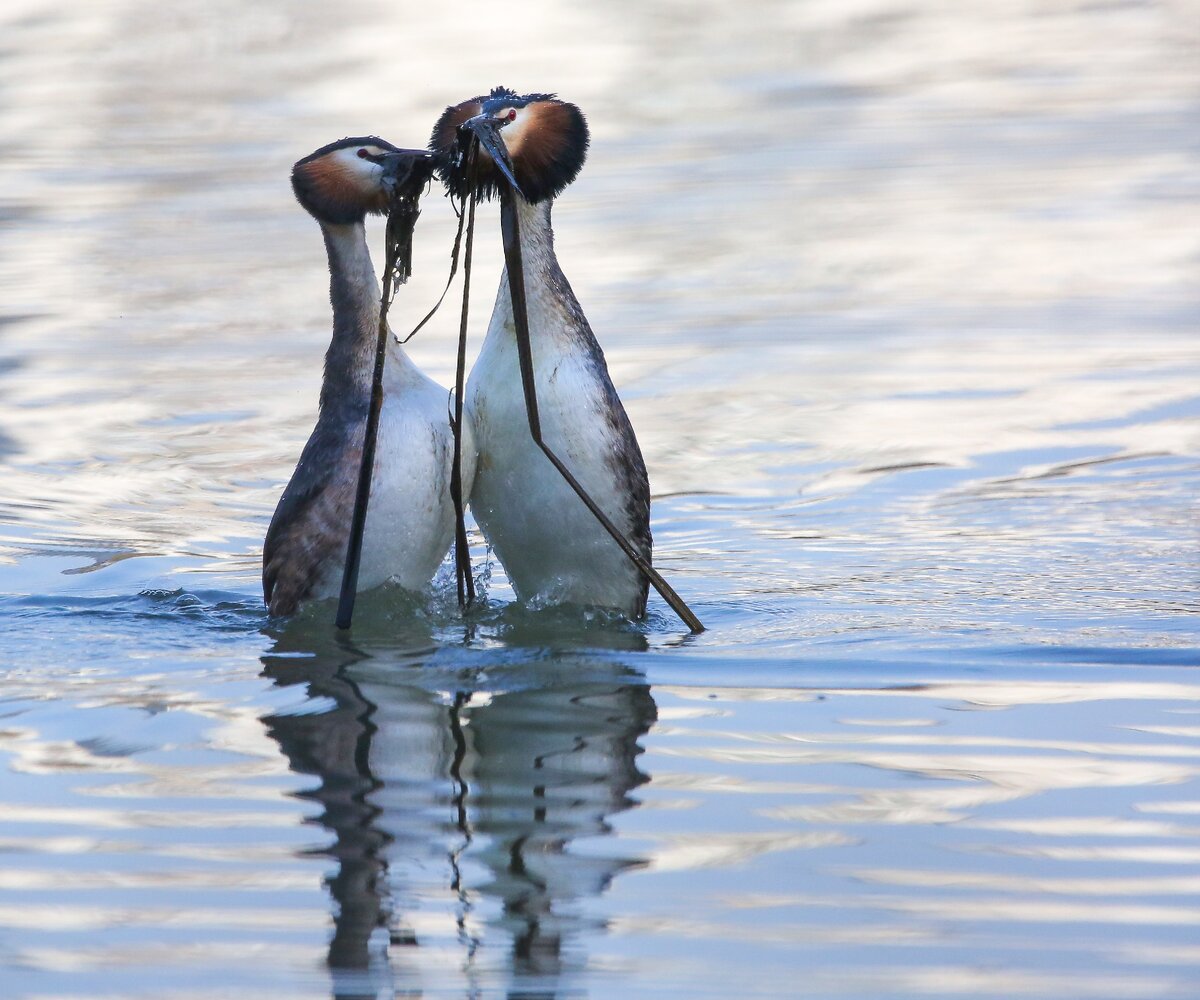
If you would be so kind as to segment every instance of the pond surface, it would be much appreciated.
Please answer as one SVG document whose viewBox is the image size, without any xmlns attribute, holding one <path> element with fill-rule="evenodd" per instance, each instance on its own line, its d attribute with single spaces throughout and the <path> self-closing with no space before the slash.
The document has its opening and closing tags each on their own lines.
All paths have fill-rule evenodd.
<svg viewBox="0 0 1200 1000">
<path fill-rule="evenodd" d="M 487 6 L 427 12 L 359 0 L 334 5 L 8 1 L 0 20 L 0 993 L 27 1000 L 435 997 L 1193 998 L 1200 993 L 1200 538 L 1200 62 L 1187 4 L 811 2 Z M 554 210 L 561 260 L 607 353 L 651 470 L 657 562 L 709 628 L 692 638 L 658 599 L 638 627 L 519 607 L 477 533 L 474 557 L 488 600 L 463 622 L 446 572 L 422 600 L 384 591 L 363 597 L 351 636 L 335 635 L 326 606 L 284 624 L 267 622 L 257 581 L 262 533 L 314 419 L 329 310 L 321 239 L 287 185 L 292 161 L 338 136 L 371 133 L 419 146 L 443 106 L 498 85 L 559 91 L 591 117 L 590 162 Z M 454 215 L 436 193 L 425 202 L 414 278 L 398 300 L 397 329 L 426 310 L 445 280 Z M 501 259 L 494 207 L 481 215 L 472 355 L 483 331 Z M 454 308 L 411 342 L 414 359 L 444 384 L 452 378 Z"/>
</svg>

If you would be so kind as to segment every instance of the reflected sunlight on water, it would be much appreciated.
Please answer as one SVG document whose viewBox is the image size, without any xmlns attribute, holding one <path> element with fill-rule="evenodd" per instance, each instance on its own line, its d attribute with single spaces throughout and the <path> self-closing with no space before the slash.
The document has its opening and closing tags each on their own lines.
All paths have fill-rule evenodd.
<svg viewBox="0 0 1200 1000">
<path fill-rule="evenodd" d="M 543 0 L 503 14 L 478 3 L 443 13 L 381 4 L 66 2 L 9 1 L 0 14 L 0 605 L 0 969 L 6 996 L 41 1000 L 253 997 L 1061 997 L 1190 1000 L 1200 991 L 1200 709 L 1198 603 L 1200 144 L 1196 31 L 1179 4 L 838 2 L 576 7 Z M 474 555 L 489 601 L 462 623 L 444 576 L 427 599 L 368 594 L 351 637 L 332 635 L 323 607 L 276 626 L 262 612 L 257 570 L 264 527 L 314 418 L 329 307 L 320 240 L 286 183 L 292 161 L 336 136 L 370 133 L 418 146 L 444 105 L 497 84 L 558 91 L 590 115 L 589 164 L 554 210 L 559 250 L 637 427 L 655 490 L 656 558 L 710 630 L 688 638 L 660 603 L 641 627 L 520 609 L 477 534 Z M 445 279 L 454 216 L 437 195 L 424 202 L 414 278 L 397 303 L 399 329 L 434 302 Z M 412 357 L 443 384 L 452 378 L 452 308 L 410 343 Z M 494 208 L 481 216 L 472 353 L 500 266 Z"/>
</svg>

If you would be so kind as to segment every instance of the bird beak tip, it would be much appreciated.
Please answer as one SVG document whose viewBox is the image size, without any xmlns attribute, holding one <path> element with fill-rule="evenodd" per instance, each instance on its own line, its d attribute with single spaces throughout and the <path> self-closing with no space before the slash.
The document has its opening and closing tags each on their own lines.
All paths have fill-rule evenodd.
<svg viewBox="0 0 1200 1000">
<path fill-rule="evenodd" d="M 424 180 L 432 173 L 433 157 L 429 151 L 420 149 L 398 149 L 383 153 L 377 161 L 383 169 L 385 180 L 394 184 L 400 184 L 416 178 Z"/>
<path fill-rule="evenodd" d="M 480 114 L 462 123 L 459 127 L 461 131 L 468 132 L 475 137 L 514 191 L 520 196 L 525 197 L 517 181 L 509 153 L 500 133 L 505 123 L 486 114 Z"/>
</svg>

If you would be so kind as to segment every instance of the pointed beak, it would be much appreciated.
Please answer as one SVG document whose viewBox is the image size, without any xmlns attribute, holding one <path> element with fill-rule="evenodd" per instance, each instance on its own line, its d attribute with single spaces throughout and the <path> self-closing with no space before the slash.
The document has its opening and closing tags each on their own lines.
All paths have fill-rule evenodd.
<svg viewBox="0 0 1200 1000">
<path fill-rule="evenodd" d="M 433 155 L 426 150 L 418 149 L 400 149 L 386 152 L 371 158 L 383 168 L 383 182 L 391 188 L 405 186 L 418 186 L 428 180 L 432 173 L 433 165 Z"/>
<path fill-rule="evenodd" d="M 512 163 L 506 146 L 500 135 L 501 130 L 508 122 L 485 114 L 480 114 L 463 122 L 459 127 L 460 133 L 469 133 L 474 135 L 516 193 L 524 196 L 516 179 Z"/>
</svg>

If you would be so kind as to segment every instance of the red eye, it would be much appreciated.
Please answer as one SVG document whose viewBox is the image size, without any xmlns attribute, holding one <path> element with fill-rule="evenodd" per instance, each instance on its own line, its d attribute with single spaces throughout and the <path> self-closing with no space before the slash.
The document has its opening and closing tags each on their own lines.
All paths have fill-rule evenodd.
<svg viewBox="0 0 1200 1000">
<path fill-rule="evenodd" d="M 510 109 L 507 113 L 506 117 L 507 121 L 511 122 L 514 121 L 517 116 L 517 113 L 515 109 Z"/>
<path fill-rule="evenodd" d="M 360 148 L 357 152 L 358 158 L 368 158 L 370 154 L 365 148 Z"/>
</svg>

